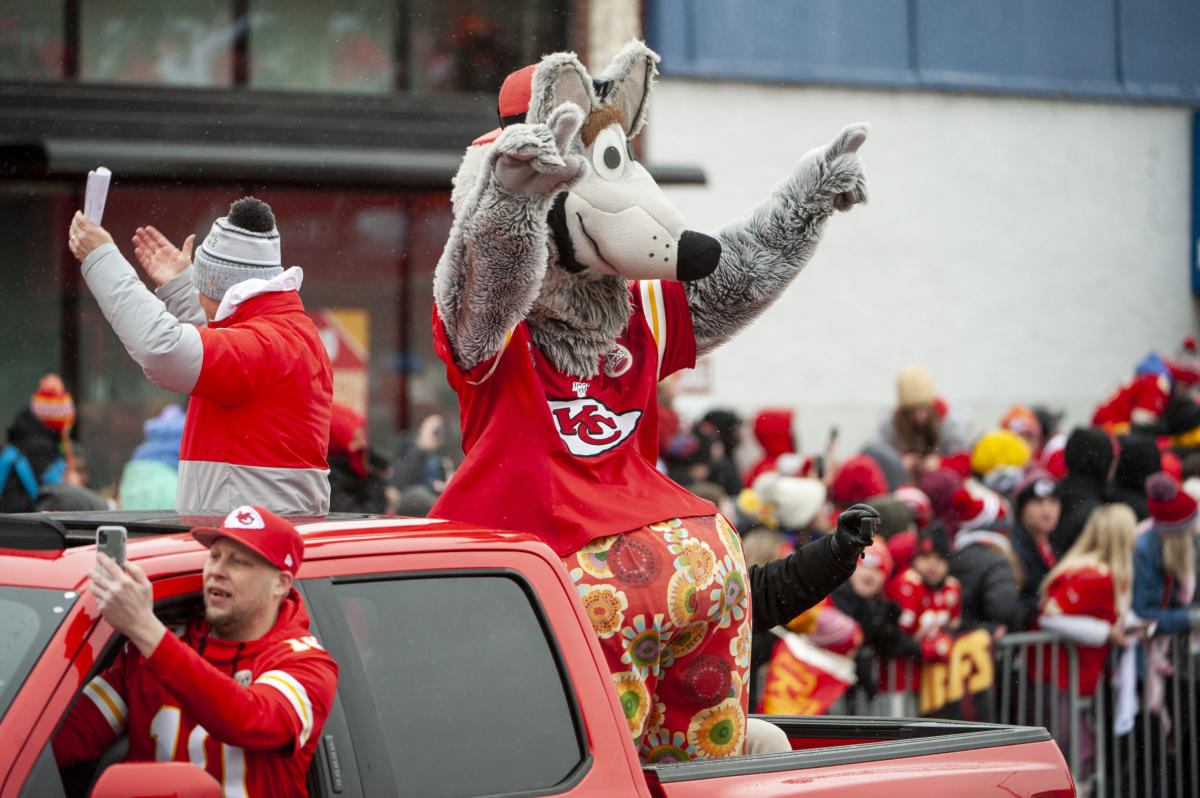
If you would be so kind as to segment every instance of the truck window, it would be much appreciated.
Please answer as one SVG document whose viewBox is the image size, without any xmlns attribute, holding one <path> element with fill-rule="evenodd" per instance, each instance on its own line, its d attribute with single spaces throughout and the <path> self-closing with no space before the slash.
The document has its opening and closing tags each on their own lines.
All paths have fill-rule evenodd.
<svg viewBox="0 0 1200 798">
<path fill-rule="evenodd" d="M 574 699 L 541 611 L 523 583 L 506 575 L 459 575 L 335 583 L 339 604 L 355 640 L 384 733 L 398 794 L 433 796 L 467 796 L 545 791 L 568 780 L 587 756 Z"/>
<path fill-rule="evenodd" d="M 74 591 L 0 586 L 0 718 L 4 714 L 49 640 L 78 597 Z"/>
</svg>

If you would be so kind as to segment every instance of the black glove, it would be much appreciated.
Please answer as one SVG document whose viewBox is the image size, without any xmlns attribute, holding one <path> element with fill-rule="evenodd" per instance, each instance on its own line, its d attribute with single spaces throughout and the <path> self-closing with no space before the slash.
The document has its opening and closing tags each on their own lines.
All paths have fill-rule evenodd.
<svg viewBox="0 0 1200 798">
<path fill-rule="evenodd" d="M 836 529 L 833 534 L 832 548 L 834 556 L 840 561 L 848 563 L 856 559 L 865 547 L 869 546 L 878 527 L 880 516 L 879 512 L 872 507 L 860 503 L 852 506 L 839 515 Z"/>
</svg>

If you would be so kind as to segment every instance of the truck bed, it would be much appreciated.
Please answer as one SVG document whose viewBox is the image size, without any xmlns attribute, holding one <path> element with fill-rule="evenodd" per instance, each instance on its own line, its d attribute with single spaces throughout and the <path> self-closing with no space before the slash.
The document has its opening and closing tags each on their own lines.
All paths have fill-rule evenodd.
<svg viewBox="0 0 1200 798">
<path fill-rule="evenodd" d="M 751 794 L 759 798 L 800 795 L 841 796 L 881 795 L 885 798 L 981 798 L 985 796 L 1067 798 L 1076 794 L 1059 749 L 1045 729 L 948 720 L 835 716 L 812 717 L 760 716 L 784 729 L 793 747 L 793 752 L 644 766 L 644 770 L 652 795 L 668 798 Z"/>
</svg>

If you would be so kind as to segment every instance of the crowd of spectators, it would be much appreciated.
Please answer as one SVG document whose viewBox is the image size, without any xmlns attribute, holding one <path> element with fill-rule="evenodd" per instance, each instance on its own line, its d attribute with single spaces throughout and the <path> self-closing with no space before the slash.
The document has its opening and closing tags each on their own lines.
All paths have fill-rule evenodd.
<svg viewBox="0 0 1200 798">
<path fill-rule="evenodd" d="M 1077 688 L 1085 696 L 1095 691 L 1099 673 L 1123 651 L 1143 641 L 1152 663 L 1163 663 L 1170 635 L 1200 628 L 1200 607 L 1195 604 L 1197 501 L 1200 496 L 1200 360 L 1190 338 L 1173 358 L 1150 354 L 1114 394 L 1099 401 L 1090 422 L 1061 430 L 1062 415 L 1047 407 L 1016 405 L 973 435 L 967 418 L 936 393 L 927 370 L 917 364 L 904 369 L 896 380 L 896 402 L 875 437 L 850 456 L 839 460 L 832 445 L 817 454 L 798 450 L 793 409 L 769 406 L 747 420 L 725 409 L 713 410 L 691 425 L 676 422 L 661 444 L 664 471 L 729 510 L 743 536 L 748 558 L 760 563 L 828 533 L 839 511 L 859 501 L 877 508 L 881 517 L 877 542 L 865 552 L 854 576 L 821 605 L 786 626 L 829 653 L 851 659 L 857 687 L 869 695 L 878 711 L 988 719 L 996 701 L 948 700 L 945 691 L 946 665 L 960 644 L 993 655 L 1006 633 L 1030 630 L 1052 630 L 1079 647 L 1083 664 Z M 784 630 L 754 630 L 752 706 L 762 706 L 764 686 Z M 759 459 L 741 452 L 747 432 L 758 440 Z M 1048 664 L 1034 679 L 1064 681 Z M 742 462 L 740 481 L 730 480 L 730 462 Z"/>
</svg>

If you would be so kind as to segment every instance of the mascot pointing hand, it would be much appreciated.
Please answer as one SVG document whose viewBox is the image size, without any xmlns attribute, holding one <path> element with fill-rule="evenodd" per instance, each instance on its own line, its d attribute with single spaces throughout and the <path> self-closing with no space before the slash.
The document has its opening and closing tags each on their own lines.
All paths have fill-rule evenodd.
<svg viewBox="0 0 1200 798">
<path fill-rule="evenodd" d="M 830 145 L 809 152 L 769 199 L 714 235 L 692 231 L 634 155 L 631 142 L 646 124 L 657 55 L 635 40 L 622 49 L 601 76 L 593 78 L 573 53 L 555 53 L 507 78 L 499 95 L 500 128 L 469 147 L 454 181 L 452 231 L 435 273 L 434 338 L 459 402 L 465 459 L 429 515 L 537 534 L 563 558 L 605 653 L 638 753 L 647 762 L 740 754 L 745 740 L 752 591 L 768 622 L 798 604 L 781 586 L 798 575 L 820 594 L 846 578 L 868 536 L 857 528 L 867 510 L 847 511 L 837 531 L 790 566 L 798 573 L 747 572 L 738 534 L 713 506 L 658 472 L 656 383 L 727 340 L 770 306 L 811 258 L 829 216 L 866 200 L 865 180 L 857 151 L 867 137 L 865 125 L 848 126 Z"/>
</svg>

